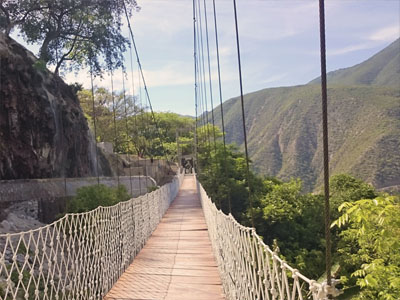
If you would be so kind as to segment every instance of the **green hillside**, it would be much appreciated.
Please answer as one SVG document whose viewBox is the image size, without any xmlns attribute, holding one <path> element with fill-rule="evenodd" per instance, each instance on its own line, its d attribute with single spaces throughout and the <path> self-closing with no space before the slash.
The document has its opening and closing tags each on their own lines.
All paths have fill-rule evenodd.
<svg viewBox="0 0 400 300">
<path fill-rule="evenodd" d="M 400 87 L 400 39 L 397 40 L 384 49 L 373 56 L 369 59 L 359 64 L 349 68 L 341 69 L 327 73 L 328 84 L 357 85 L 369 85 L 392 86 Z M 320 77 L 310 82 L 311 84 L 320 82 Z"/>
<path fill-rule="evenodd" d="M 344 80 L 354 79 L 353 83 L 360 83 L 361 78 L 369 77 L 362 74 L 362 70 L 371 70 L 373 64 L 379 70 L 372 82 L 384 85 L 364 85 L 344 86 L 338 77 L 333 76 L 328 90 L 329 106 L 329 125 L 331 174 L 346 172 L 369 182 L 379 188 L 400 185 L 400 88 L 389 83 L 400 80 L 398 65 L 395 61 L 400 55 L 382 55 L 393 51 L 399 44 L 399 40 L 387 48 L 362 64 L 336 73 Z M 320 89 L 319 84 L 310 84 L 301 86 L 266 89 L 245 95 L 246 121 L 250 156 L 253 161 L 253 168 L 261 174 L 278 176 L 283 179 L 299 177 L 303 180 L 306 190 L 312 190 L 319 187 L 322 182 L 323 163 L 322 158 L 322 139 Z M 240 99 L 234 98 L 224 102 L 225 123 L 228 142 L 235 142 L 242 147 L 243 140 Z M 216 107 L 214 114 L 218 125 L 220 125 L 220 108 Z M 351 69 L 357 74 L 352 77 Z M 332 84 L 334 78 L 339 84 Z M 381 57 L 386 57 L 389 63 Z M 394 76 L 392 70 L 397 70 Z"/>
</svg>

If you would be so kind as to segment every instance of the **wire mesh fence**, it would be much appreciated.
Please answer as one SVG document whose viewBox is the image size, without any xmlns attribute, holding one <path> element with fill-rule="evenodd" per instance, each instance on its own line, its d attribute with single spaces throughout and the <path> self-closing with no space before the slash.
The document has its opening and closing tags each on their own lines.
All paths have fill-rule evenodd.
<svg viewBox="0 0 400 300">
<path fill-rule="evenodd" d="M 327 299 L 328 286 L 321 284 L 307 278 L 280 258 L 278 254 L 270 249 L 257 234 L 253 228 L 243 226 L 237 222 L 231 214 L 227 215 L 218 209 L 208 196 L 201 184 L 197 182 L 200 197 L 208 228 L 210 239 L 212 243 L 214 254 L 217 260 L 226 297 L 230 300 L 267 300 L 278 299 L 282 300 L 309 299 L 318 300 Z"/>
<path fill-rule="evenodd" d="M 139 252 L 158 224 L 171 203 L 178 193 L 184 175 L 180 173 L 171 182 L 152 192 L 109 207 L 99 207 L 89 212 L 76 214 L 69 214 L 49 225 L 25 232 L 0 235 L 0 300 L 14 300 L 25 299 L 30 300 L 77 299 L 102 299 Z"/>
</svg>

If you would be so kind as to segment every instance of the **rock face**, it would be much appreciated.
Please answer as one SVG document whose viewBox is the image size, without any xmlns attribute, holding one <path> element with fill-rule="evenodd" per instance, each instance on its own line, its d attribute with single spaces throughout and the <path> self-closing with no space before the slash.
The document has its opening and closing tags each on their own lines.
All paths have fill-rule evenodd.
<svg viewBox="0 0 400 300">
<path fill-rule="evenodd" d="M 0 179 L 46 178 L 53 177 L 78 177 L 94 175 L 95 166 L 90 144 L 88 125 L 80 107 L 78 99 L 70 87 L 64 83 L 60 77 L 51 73 L 39 63 L 32 53 L 16 42 L 0 33 L 0 175 Z"/>
</svg>

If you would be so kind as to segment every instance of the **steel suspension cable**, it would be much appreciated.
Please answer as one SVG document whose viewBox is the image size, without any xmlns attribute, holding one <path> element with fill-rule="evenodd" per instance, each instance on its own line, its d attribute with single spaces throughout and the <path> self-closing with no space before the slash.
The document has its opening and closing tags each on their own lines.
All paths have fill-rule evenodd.
<svg viewBox="0 0 400 300">
<path fill-rule="evenodd" d="M 151 102 L 150 97 L 144 75 L 142 66 L 140 60 L 139 55 L 134 37 L 133 32 L 129 18 L 128 12 L 125 3 L 125 1 L 123 1 L 123 6 L 126 18 L 131 39 L 135 52 L 140 72 L 141 77 L 143 81 L 143 84 L 146 96 L 148 100 L 151 112 L 152 117 L 158 134 L 159 135 L 161 147 L 170 170 L 172 171 L 165 149 L 163 142 L 163 138 L 160 132 L 159 126 L 153 110 Z"/>
<path fill-rule="evenodd" d="M 321 82 L 322 104 L 322 116 L 323 138 L 323 147 L 324 169 L 324 192 L 325 204 L 324 208 L 325 218 L 325 229 L 326 251 L 325 259 L 326 265 L 327 283 L 330 287 L 332 283 L 331 272 L 331 240 L 330 225 L 329 180 L 329 160 L 328 137 L 328 123 L 327 100 L 327 89 L 326 66 L 326 52 L 325 29 L 325 15 L 324 0 L 319 0 L 319 8 L 320 30 L 320 47 L 321 69 Z"/>
<path fill-rule="evenodd" d="M 213 5 L 214 25 L 215 32 L 216 50 L 217 65 L 218 75 L 219 97 L 220 103 L 221 119 L 222 127 L 223 139 L 224 149 L 226 153 L 225 127 L 224 120 L 223 104 L 222 89 L 221 79 L 220 60 L 219 50 L 218 29 L 217 22 L 216 9 L 215 0 L 213 0 Z"/>
<path fill-rule="evenodd" d="M 202 88 L 203 86 L 202 95 L 203 95 L 202 100 L 204 101 L 203 108 L 205 110 L 206 128 L 208 140 L 208 151 L 209 155 L 211 151 L 211 144 L 209 128 L 208 105 L 207 93 L 205 69 L 204 54 L 203 33 L 202 24 L 201 9 L 200 0 L 198 2 L 198 20 L 199 20 L 198 24 L 200 33 L 199 36 L 199 46 L 200 58 L 201 60 L 199 66 L 200 64 L 200 76 L 203 76 L 202 81 L 200 81 Z"/>
<path fill-rule="evenodd" d="M 251 219 L 252 227 L 254 227 L 254 214 L 253 209 L 252 196 L 250 178 L 250 173 L 249 160 L 247 140 L 246 126 L 245 117 L 245 109 L 244 104 L 243 85 L 242 77 L 241 60 L 240 47 L 239 36 L 238 21 L 236 0 L 233 0 L 234 14 L 235 23 L 236 39 L 237 52 L 238 66 L 239 79 L 240 91 L 241 106 L 242 114 L 242 119 L 244 139 L 245 152 L 246 160 L 246 164 L 247 180 L 249 192 L 249 200 L 251 215 Z"/>
<path fill-rule="evenodd" d="M 131 82 L 132 92 L 134 111 L 133 110 L 134 116 L 134 120 L 135 136 L 136 142 L 135 140 L 137 151 L 137 162 L 138 166 L 139 184 L 139 194 L 141 194 L 141 178 L 140 169 L 139 148 L 139 133 L 137 125 L 137 114 L 136 116 L 137 111 L 137 107 L 135 93 L 134 77 L 133 72 L 134 68 L 133 67 L 133 61 L 132 48 L 130 44 L 129 47 L 130 58 L 131 76 Z M 130 35 L 130 39 L 131 41 L 131 37 Z"/>
<path fill-rule="evenodd" d="M 128 155 L 129 170 L 130 186 L 130 193 L 133 197 L 132 173 L 131 166 L 130 148 L 129 133 L 128 119 L 127 106 L 126 92 L 125 87 L 125 80 L 126 72 L 125 74 L 123 67 L 122 70 L 122 76 L 123 92 L 124 110 L 125 116 L 126 144 Z"/>
<path fill-rule="evenodd" d="M 114 88 L 113 71 L 111 66 L 110 68 L 111 90 L 112 105 L 113 113 L 114 136 L 114 140 L 115 148 L 118 149 L 119 145 L 117 135 L 116 113 L 115 103 L 114 92 Z M 119 167 L 118 154 L 115 154 L 115 160 L 117 172 L 117 184 L 119 187 L 120 183 L 119 176 L 120 176 L 119 171 Z"/>
<path fill-rule="evenodd" d="M 195 61 L 197 68 L 196 67 L 197 72 L 196 73 L 197 89 L 198 101 L 200 113 L 200 123 L 201 127 L 200 127 L 203 133 L 203 141 L 205 146 L 207 142 L 207 134 L 205 118 L 204 111 L 203 90 L 203 89 L 200 72 L 201 68 L 200 59 L 200 43 L 199 34 L 196 34 L 196 52 L 198 53 L 197 58 L 197 60 Z M 195 29 L 197 33 L 198 31 L 198 27 L 199 27 L 198 22 L 198 21 L 194 24 L 198 26 Z M 196 16 L 196 20 L 199 20 L 198 19 L 198 12 L 199 11 L 195 10 Z M 195 9 L 196 7 L 198 5 L 195 5 Z"/>
<path fill-rule="evenodd" d="M 208 67 L 209 86 L 210 96 L 211 108 L 212 120 L 213 130 L 214 148 L 215 156 L 217 151 L 216 146 L 216 140 L 215 125 L 214 112 L 213 95 L 212 82 L 211 69 L 210 56 L 209 41 L 208 28 L 207 9 L 206 4 L 206 0 L 203 0 L 204 12 L 205 24 L 206 44 L 207 51 Z"/>
<path fill-rule="evenodd" d="M 99 175 L 99 166 L 98 157 L 97 138 L 96 119 L 95 101 L 94 92 L 93 73 L 92 62 L 90 59 L 90 70 L 91 88 L 92 104 L 93 120 L 94 132 L 94 136 L 96 163 L 96 172 L 98 185 L 100 184 Z"/>
<path fill-rule="evenodd" d="M 193 55 L 194 59 L 194 85 L 195 91 L 194 89 L 195 110 L 195 124 L 194 139 L 195 153 L 195 157 L 196 161 L 193 166 L 197 173 L 199 172 L 197 162 L 198 164 L 198 152 L 197 154 L 198 146 L 197 134 L 198 122 L 198 111 L 197 113 L 198 108 L 197 87 L 197 53 L 196 49 L 197 45 L 196 40 L 196 15 L 195 4 L 195 0 L 193 0 L 193 33 L 194 41 L 193 39 L 194 51 Z"/>
<path fill-rule="evenodd" d="M 224 154 L 224 168 L 225 176 L 228 176 L 227 163 L 227 159 L 226 161 L 227 155 L 226 146 L 225 129 L 224 118 L 222 90 L 221 75 L 220 60 L 219 49 L 218 28 L 217 24 L 217 20 L 216 5 L 215 0 L 213 0 L 213 5 L 214 27 L 215 34 L 216 52 L 217 65 L 218 77 L 219 96 L 220 104 L 221 121 L 222 129 L 223 140 Z M 232 208 L 230 191 L 229 189 L 228 198 L 228 205 L 229 213 L 231 213 L 232 212 Z"/>
</svg>

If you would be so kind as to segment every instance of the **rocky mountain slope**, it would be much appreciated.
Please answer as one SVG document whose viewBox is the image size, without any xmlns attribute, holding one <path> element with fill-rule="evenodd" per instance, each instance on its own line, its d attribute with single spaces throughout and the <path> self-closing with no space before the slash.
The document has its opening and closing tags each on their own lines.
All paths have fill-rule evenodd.
<svg viewBox="0 0 400 300">
<path fill-rule="evenodd" d="M 329 125 L 331 174 L 348 173 L 367 181 L 379 188 L 400 185 L 400 55 L 400 40 L 397 41 L 367 61 L 354 67 L 329 73 L 328 97 L 329 101 Z M 305 190 L 312 190 L 318 188 L 322 182 L 323 163 L 322 158 L 322 139 L 320 89 L 317 79 L 308 85 L 266 89 L 245 95 L 246 121 L 250 156 L 253 161 L 253 167 L 259 174 L 272 175 L 284 179 L 298 177 L 303 179 Z M 240 99 L 235 97 L 223 103 L 227 141 L 234 142 L 243 147 L 243 140 Z M 218 126 L 220 124 L 220 109 L 218 106 L 214 112 Z"/>
<path fill-rule="evenodd" d="M 94 146 L 90 147 L 89 130 L 77 98 L 68 85 L 63 82 L 61 78 L 51 73 L 35 58 L 33 54 L 13 40 L 0 33 L 0 174 L 0 179 L 41 178 L 66 176 L 75 177 L 92 175 L 94 166 L 92 156 Z"/>
</svg>

